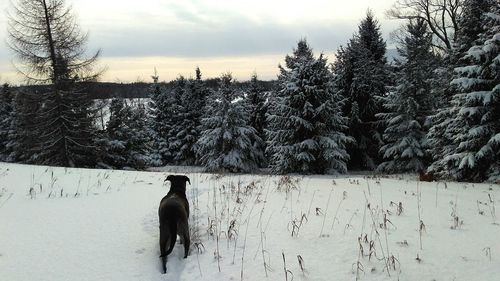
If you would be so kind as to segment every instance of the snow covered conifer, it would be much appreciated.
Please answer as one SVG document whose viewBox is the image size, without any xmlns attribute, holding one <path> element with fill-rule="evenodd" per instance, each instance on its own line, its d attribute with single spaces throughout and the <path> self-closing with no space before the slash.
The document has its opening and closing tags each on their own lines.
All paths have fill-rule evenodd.
<svg viewBox="0 0 500 281">
<path fill-rule="evenodd" d="M 178 115 L 179 113 L 179 123 L 175 132 L 175 136 L 172 142 L 175 148 L 172 149 L 175 163 L 181 165 L 193 165 L 197 162 L 196 157 L 196 153 L 194 147 L 200 136 L 200 128 L 203 111 L 207 94 L 207 90 L 204 85 L 201 75 L 201 71 L 198 67 L 196 70 L 196 78 L 187 80 L 184 86 L 181 97 L 179 96 L 180 105 Z"/>
<path fill-rule="evenodd" d="M 267 105 L 265 92 L 264 92 L 259 84 L 259 81 L 256 73 L 254 73 L 251 78 L 249 86 L 246 92 L 246 97 L 248 101 L 250 108 L 250 112 L 251 116 L 250 118 L 249 125 L 255 129 L 261 141 L 254 143 L 255 150 L 260 150 L 263 154 L 266 146 L 265 143 L 265 133 L 264 129 L 266 126 L 266 119 Z M 260 163 L 261 167 L 266 166 L 266 161 L 263 161 Z"/>
<path fill-rule="evenodd" d="M 8 137 L 13 115 L 13 98 L 11 90 L 9 84 L 5 83 L 0 90 L 0 161 L 6 161 L 8 158 L 8 150 L 7 146 L 9 139 Z"/>
<path fill-rule="evenodd" d="M 345 173 L 347 169 L 346 163 L 349 158 L 345 146 L 351 139 L 343 134 L 346 129 L 347 120 L 342 114 L 340 97 L 335 94 L 332 87 L 332 77 L 327 65 L 326 59 L 321 55 L 317 59 L 305 40 L 300 40 L 292 55 L 287 55 L 285 59 L 286 67 L 280 66 L 279 85 L 279 90 L 269 103 L 267 135 L 268 151 L 271 156 L 270 166 L 275 173 L 312 173 L 316 174 Z"/>
<path fill-rule="evenodd" d="M 384 100 L 384 106 L 388 112 L 376 114 L 381 118 L 386 127 L 383 135 L 385 143 L 379 150 L 386 161 L 380 164 L 378 169 L 385 172 L 415 172 L 424 170 L 426 166 L 426 159 L 425 150 L 427 143 L 425 127 L 428 117 L 433 112 L 433 102 L 431 94 L 431 81 L 435 60 L 431 50 L 432 44 L 432 35 L 428 32 L 426 23 L 422 20 L 413 20 L 406 26 L 407 36 L 404 41 L 404 46 L 397 48 L 404 62 L 399 64 L 400 69 L 398 73 L 397 84 Z"/>
<path fill-rule="evenodd" d="M 344 114 L 350 119 L 357 117 L 360 121 L 356 127 L 349 126 L 349 135 L 355 138 L 355 142 L 347 147 L 350 156 L 349 167 L 359 169 L 375 169 L 379 158 L 378 152 L 382 142 L 382 128 L 377 127 L 377 119 L 375 115 L 383 110 L 380 98 L 386 95 L 386 88 L 390 82 L 387 60 L 385 56 L 386 44 L 383 39 L 378 22 L 374 17 L 371 11 L 367 12 L 366 18 L 361 21 L 357 33 L 345 47 L 340 47 L 337 52 L 336 59 L 333 65 L 335 91 L 342 96 L 345 101 L 343 108 Z M 353 105 L 357 105 L 357 109 L 353 110 Z M 355 112 L 358 116 L 350 116 Z"/>
<path fill-rule="evenodd" d="M 113 167 L 118 168 L 130 167 L 137 169 L 141 169 L 150 164 L 149 153 L 150 140 L 149 139 L 146 122 L 147 122 L 145 108 L 141 103 L 134 106 L 125 103 L 124 99 L 113 99 L 110 106 L 110 118 L 106 127 L 107 136 L 105 148 L 106 152 L 104 156 L 105 163 Z"/>
<path fill-rule="evenodd" d="M 127 141 L 128 135 L 126 131 L 126 120 L 127 114 L 125 111 L 125 106 L 122 99 L 112 99 L 110 106 L 110 117 L 106 127 L 106 132 L 107 136 L 106 140 L 104 158 L 105 163 L 116 168 L 122 168 L 127 165 L 126 161 L 127 151 Z"/>
<path fill-rule="evenodd" d="M 255 171 L 258 167 L 258 161 L 262 158 L 262 154 L 258 151 L 254 150 L 253 144 L 258 137 L 256 130 L 248 125 L 249 119 L 249 114 L 242 96 L 235 87 L 230 74 L 226 74 L 221 77 L 219 88 L 208 98 L 206 109 L 206 115 L 201 121 L 201 136 L 196 145 L 197 154 L 200 162 L 208 171 L 215 172 L 248 172 Z"/>
<path fill-rule="evenodd" d="M 463 64 L 455 69 L 456 76 L 451 83 L 458 91 L 453 97 L 452 102 L 458 115 L 456 118 L 459 125 L 465 126 L 455 138 L 456 150 L 450 155 L 446 156 L 443 160 L 448 166 L 450 176 L 458 180 L 477 181 L 482 181 L 486 179 L 495 180 L 500 179 L 500 63 L 500 9 L 499 5 L 493 5 L 490 11 L 482 15 L 481 22 L 483 23 L 485 32 L 480 35 L 476 45 L 470 48 L 461 60 Z"/>
</svg>

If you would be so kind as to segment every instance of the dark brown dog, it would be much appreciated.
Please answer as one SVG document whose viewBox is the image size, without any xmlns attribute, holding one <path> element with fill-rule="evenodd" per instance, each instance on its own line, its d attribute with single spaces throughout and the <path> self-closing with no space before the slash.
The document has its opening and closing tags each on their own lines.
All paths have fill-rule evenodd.
<svg viewBox="0 0 500 281">
<path fill-rule="evenodd" d="M 430 182 L 435 181 L 435 179 L 433 173 L 429 172 L 427 173 L 423 171 L 419 171 L 419 180 L 421 181 Z"/>
<path fill-rule="evenodd" d="M 167 257 L 172 251 L 176 242 L 177 234 L 179 235 L 181 243 L 184 243 L 184 258 L 187 258 L 190 245 L 190 240 L 188 220 L 189 216 L 189 204 L 186 195 L 186 182 L 191 183 L 187 176 L 170 175 L 165 179 L 171 182 L 171 186 L 167 195 L 161 200 L 158 212 L 160 229 L 160 246 L 163 272 L 166 273 L 166 267 Z"/>
</svg>

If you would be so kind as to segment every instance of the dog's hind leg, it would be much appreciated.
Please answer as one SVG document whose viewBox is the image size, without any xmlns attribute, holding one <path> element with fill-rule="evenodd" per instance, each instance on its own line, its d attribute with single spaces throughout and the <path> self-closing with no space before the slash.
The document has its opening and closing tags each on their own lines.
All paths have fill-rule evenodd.
<svg viewBox="0 0 500 281">
<path fill-rule="evenodd" d="M 170 242 L 172 240 L 170 237 L 170 231 L 167 225 L 164 225 L 160 226 L 160 242 L 159 240 L 160 247 L 162 267 L 163 273 L 167 273 L 166 272 L 167 255 L 169 254 L 167 251 L 167 246 Z"/>
<path fill-rule="evenodd" d="M 190 240 L 189 227 L 187 223 L 185 224 L 183 224 L 179 225 L 180 230 L 179 233 L 180 239 L 183 243 L 184 249 L 184 258 L 188 258 L 187 257 L 189 253 L 190 244 Z"/>
</svg>

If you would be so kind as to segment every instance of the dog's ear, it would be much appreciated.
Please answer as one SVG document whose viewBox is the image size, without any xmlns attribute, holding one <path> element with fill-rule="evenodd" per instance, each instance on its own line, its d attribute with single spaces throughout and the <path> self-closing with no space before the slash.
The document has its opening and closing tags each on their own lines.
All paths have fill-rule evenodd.
<svg viewBox="0 0 500 281">
<path fill-rule="evenodd" d="M 167 177 L 164 181 L 164 182 L 169 181 L 173 182 L 172 181 L 173 177 L 174 176 L 171 175 L 167 176 Z"/>
<path fill-rule="evenodd" d="M 184 175 L 185 181 L 186 181 L 191 185 L 189 177 L 185 176 Z"/>
</svg>

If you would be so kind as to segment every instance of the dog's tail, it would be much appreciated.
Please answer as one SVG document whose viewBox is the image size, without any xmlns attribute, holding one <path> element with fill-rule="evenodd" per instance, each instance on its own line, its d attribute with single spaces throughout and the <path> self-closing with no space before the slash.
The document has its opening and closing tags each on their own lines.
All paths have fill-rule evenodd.
<svg viewBox="0 0 500 281">
<path fill-rule="evenodd" d="M 177 223 L 176 223 L 171 220 L 169 220 L 170 238 L 170 243 L 167 250 L 166 255 L 169 255 L 172 251 L 174 247 L 177 237 Z"/>
</svg>

